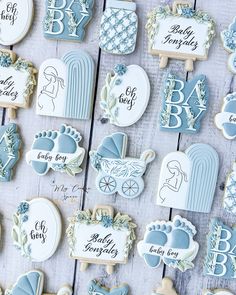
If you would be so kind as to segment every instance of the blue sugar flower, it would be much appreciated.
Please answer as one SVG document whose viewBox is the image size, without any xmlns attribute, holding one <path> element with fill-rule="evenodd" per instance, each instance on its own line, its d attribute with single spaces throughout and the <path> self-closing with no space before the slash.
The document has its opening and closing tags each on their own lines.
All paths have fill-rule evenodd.
<svg viewBox="0 0 236 295">
<path fill-rule="evenodd" d="M 2 53 L 0 56 L 0 66 L 4 67 L 8 67 L 12 64 L 12 60 L 9 54 Z"/>
<path fill-rule="evenodd" d="M 26 214 L 24 213 L 28 212 L 29 208 L 29 203 L 25 202 L 21 202 L 19 206 L 18 205 L 18 209 L 17 213 L 20 214 Z"/>
<path fill-rule="evenodd" d="M 114 72 L 118 74 L 120 76 L 124 75 L 127 71 L 127 66 L 122 64 L 117 64 L 114 69 Z"/>
<path fill-rule="evenodd" d="M 107 215 L 103 215 L 101 220 L 102 224 L 105 228 L 111 227 L 113 223 L 113 219 L 109 216 Z"/>
<path fill-rule="evenodd" d="M 181 13 L 184 17 L 189 18 L 193 17 L 195 13 L 194 9 L 193 9 L 189 7 L 184 7 L 181 9 Z"/>
</svg>

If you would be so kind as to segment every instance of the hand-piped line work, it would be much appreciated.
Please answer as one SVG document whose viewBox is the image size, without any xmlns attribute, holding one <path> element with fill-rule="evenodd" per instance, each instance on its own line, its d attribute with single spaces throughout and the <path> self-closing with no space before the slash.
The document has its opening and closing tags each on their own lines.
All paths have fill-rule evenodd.
<svg viewBox="0 0 236 295">
<path fill-rule="evenodd" d="M 111 289 L 101 286 L 101 284 L 95 280 L 93 280 L 89 283 L 88 288 L 88 295 L 128 295 L 129 293 L 129 286 L 126 284 L 124 284 L 120 286 L 111 288 Z"/>
<path fill-rule="evenodd" d="M 142 192 L 144 188 L 144 182 L 142 177 L 146 170 L 147 164 L 152 162 L 155 158 L 155 152 L 152 150 L 146 150 L 139 159 L 125 157 L 127 148 L 127 144 L 128 138 L 126 134 L 118 132 L 104 138 L 102 144 L 98 147 L 97 151 L 91 151 L 90 154 L 91 163 L 93 167 L 98 173 L 96 180 L 96 186 L 99 191 L 100 192 L 106 195 L 111 195 L 117 192 L 124 198 L 131 199 L 138 197 Z"/>
</svg>

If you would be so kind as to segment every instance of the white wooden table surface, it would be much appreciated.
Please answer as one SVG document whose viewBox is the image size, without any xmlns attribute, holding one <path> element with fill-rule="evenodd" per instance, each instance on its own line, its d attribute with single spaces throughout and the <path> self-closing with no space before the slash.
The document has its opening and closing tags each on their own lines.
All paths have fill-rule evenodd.
<svg viewBox="0 0 236 295">
<path fill-rule="evenodd" d="M 227 287 L 234 291 L 236 290 L 236 280 L 225 280 L 202 276 L 203 262 L 206 249 L 206 235 L 208 231 L 208 225 L 211 217 L 219 217 L 229 224 L 233 224 L 236 220 L 222 209 L 222 197 L 223 193 L 220 188 L 235 158 L 236 150 L 236 141 L 226 141 L 213 124 L 214 115 L 221 109 L 223 96 L 236 89 L 236 80 L 227 69 L 226 64 L 228 55 L 224 50 L 219 39 L 219 32 L 226 28 L 236 14 L 236 6 L 233 0 L 195 0 L 196 7 L 207 11 L 217 21 L 217 36 L 211 49 L 208 61 L 195 63 L 195 72 L 187 74 L 184 70 L 184 63 L 180 61 L 171 61 L 168 68 L 164 71 L 158 68 L 159 59 L 148 54 L 147 49 L 147 36 L 145 30 L 146 16 L 148 11 L 160 4 L 160 0 L 136 0 L 139 19 L 139 31 L 136 52 L 128 56 L 115 56 L 104 53 L 99 50 L 98 43 L 99 24 L 106 0 L 96 0 L 94 10 L 95 14 L 88 28 L 86 38 L 82 44 L 52 41 L 43 38 L 42 23 L 44 12 L 44 0 L 35 0 L 35 19 L 29 34 L 21 43 L 12 48 L 19 55 L 33 62 L 37 68 L 47 58 L 60 57 L 69 51 L 79 48 L 87 50 L 92 56 L 97 66 L 97 74 L 95 99 L 95 108 L 92 120 L 88 121 L 68 120 L 57 118 L 35 116 L 35 94 L 30 110 L 19 110 L 15 122 L 19 125 L 23 141 L 23 154 L 18 164 L 13 181 L 0 184 L 0 213 L 3 230 L 3 239 L 0 250 L 0 284 L 4 289 L 14 283 L 19 275 L 32 269 L 40 269 L 46 273 L 45 292 L 56 292 L 62 284 L 69 283 L 73 285 L 75 294 L 87 294 L 86 290 L 89 280 L 96 278 L 109 286 L 116 285 L 126 281 L 130 286 L 132 295 L 151 294 L 152 290 L 156 288 L 164 275 L 173 278 L 177 289 L 180 295 L 200 295 L 203 288 L 218 288 Z M 68 245 L 64 234 L 56 254 L 48 261 L 38 264 L 32 263 L 22 257 L 13 246 L 10 234 L 12 225 L 12 215 L 20 201 L 35 197 L 46 197 L 56 202 L 62 213 L 64 220 L 64 232 L 67 225 L 67 218 L 73 214 L 77 208 L 92 208 L 97 204 L 110 204 L 123 213 L 127 213 L 134 219 L 138 226 L 136 233 L 138 241 L 143 238 L 146 224 L 157 219 L 171 220 L 177 213 L 188 219 L 196 226 L 198 233 L 196 238 L 200 245 L 200 251 L 195 262 L 197 267 L 184 273 L 161 266 L 157 269 L 149 269 L 138 255 L 136 245 L 127 265 L 116 266 L 114 274 L 110 276 L 106 274 L 104 266 L 91 265 L 85 273 L 79 272 L 79 263 L 68 258 Z M 155 150 L 158 156 L 154 163 L 149 165 L 145 177 L 146 188 L 141 197 L 134 200 L 127 200 L 119 196 L 107 197 L 97 192 L 94 182 L 96 173 L 85 158 L 83 173 L 74 178 L 59 173 L 51 172 L 43 177 L 37 176 L 25 160 L 25 154 L 30 148 L 35 134 L 44 129 L 58 129 L 61 123 L 70 124 L 78 129 L 84 138 L 83 145 L 87 150 L 94 149 L 99 145 L 103 137 L 117 131 L 125 131 L 129 137 L 129 144 L 128 154 L 137 158 L 147 147 Z M 178 150 L 183 150 L 192 144 L 198 142 L 207 143 L 213 146 L 220 155 L 221 166 L 213 208 L 211 214 L 201 214 L 158 207 L 155 203 L 161 161 L 167 153 Z M 190 78 L 194 75 L 205 74 L 208 78 L 210 89 L 210 106 L 207 115 L 204 119 L 201 132 L 196 135 L 189 136 L 180 134 L 160 132 L 158 126 L 158 121 L 161 103 L 160 90 L 166 73 L 170 69 L 177 72 L 184 78 Z M 101 120 L 102 112 L 99 106 L 99 98 L 106 74 L 116 63 L 138 64 L 146 70 L 151 82 L 151 97 L 149 105 L 144 115 L 139 122 L 128 128 L 117 128 Z M 7 124 L 8 120 L 4 110 L 0 112 L 2 124 Z"/>
</svg>

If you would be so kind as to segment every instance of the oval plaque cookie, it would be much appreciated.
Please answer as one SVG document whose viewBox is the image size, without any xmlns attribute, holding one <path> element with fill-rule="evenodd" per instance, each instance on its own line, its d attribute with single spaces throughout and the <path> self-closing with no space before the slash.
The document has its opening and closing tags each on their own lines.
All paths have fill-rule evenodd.
<svg viewBox="0 0 236 295">
<path fill-rule="evenodd" d="M 16 248 L 20 250 L 22 256 L 26 257 L 35 262 L 41 262 L 46 260 L 50 258 L 55 252 L 58 246 L 61 236 L 61 219 L 60 214 L 58 210 L 54 204 L 50 201 L 44 198 L 37 198 L 30 201 L 22 201 L 18 207 L 16 212 L 13 216 L 13 222 L 12 237 Z"/>
<path fill-rule="evenodd" d="M 32 22 L 33 16 L 33 0 L 16 0 L 12 1 L 6 0 L 2 0 L 0 3 L 0 45 L 13 45 L 17 43 L 23 39 L 29 30 Z"/>
<path fill-rule="evenodd" d="M 133 65 L 127 66 L 120 64 L 115 66 L 113 73 L 108 73 L 106 78 L 105 85 L 102 89 L 100 106 L 104 111 L 104 116 L 109 119 L 111 123 L 117 126 L 124 127 L 132 125 L 138 121 L 142 116 L 145 111 L 149 101 L 150 95 L 150 83 L 148 77 L 146 73 L 141 67 L 137 65 Z"/>
</svg>

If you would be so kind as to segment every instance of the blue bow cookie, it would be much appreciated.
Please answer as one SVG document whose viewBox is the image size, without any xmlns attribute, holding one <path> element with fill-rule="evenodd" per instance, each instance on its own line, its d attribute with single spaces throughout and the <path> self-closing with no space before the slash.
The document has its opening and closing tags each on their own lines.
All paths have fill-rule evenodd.
<svg viewBox="0 0 236 295">
<path fill-rule="evenodd" d="M 128 285 L 125 284 L 119 287 L 115 287 L 111 289 L 108 289 L 101 286 L 96 280 L 92 280 L 89 284 L 88 289 L 88 294 L 91 295 L 128 295 L 129 291 L 129 289 Z"/>
</svg>

